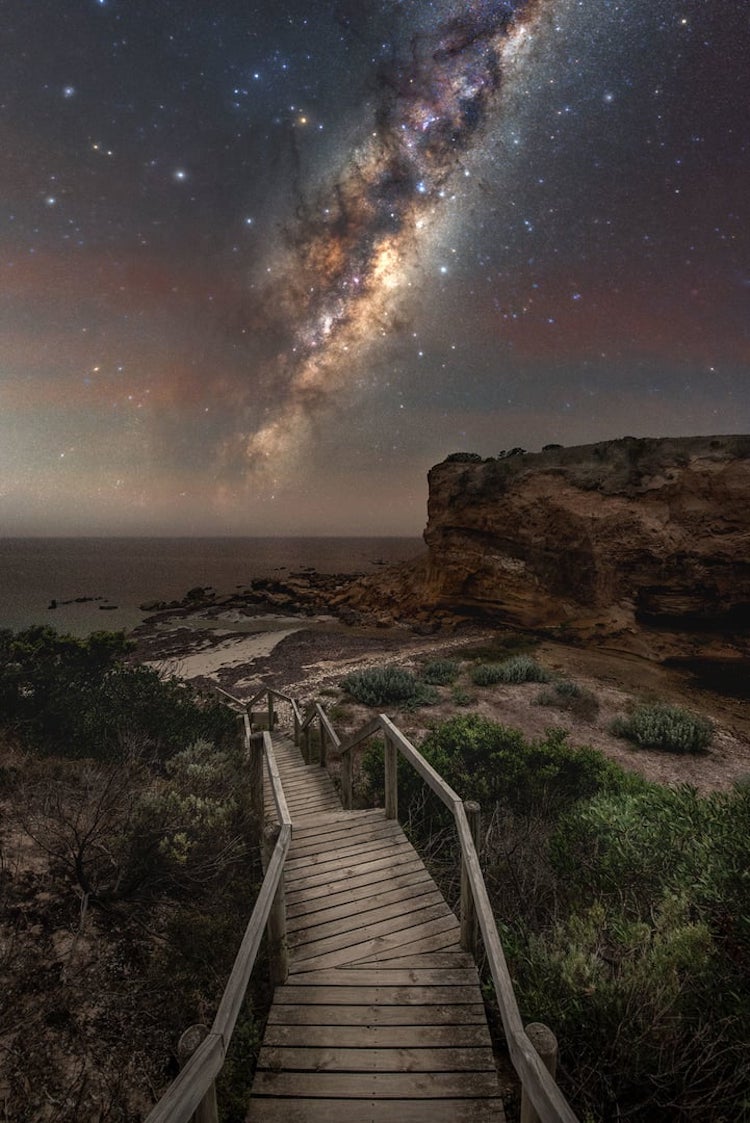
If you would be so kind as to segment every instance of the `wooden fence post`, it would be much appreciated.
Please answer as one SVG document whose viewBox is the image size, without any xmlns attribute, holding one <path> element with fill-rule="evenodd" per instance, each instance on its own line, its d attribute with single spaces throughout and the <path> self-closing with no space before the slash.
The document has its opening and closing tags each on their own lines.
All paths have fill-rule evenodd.
<svg viewBox="0 0 750 1123">
<path fill-rule="evenodd" d="M 546 1025 L 539 1023 L 532 1023 L 525 1027 L 525 1031 L 542 1062 L 554 1080 L 556 1072 L 558 1053 L 558 1043 L 555 1035 Z M 530 1100 L 524 1086 L 522 1093 L 520 1123 L 539 1123 L 539 1117 Z"/>
<path fill-rule="evenodd" d="M 327 734 L 322 720 L 319 720 L 320 740 L 319 763 L 321 767 L 326 767 L 327 763 Z"/>
<path fill-rule="evenodd" d="M 303 757 L 305 764 L 311 764 L 311 725 L 307 724 L 303 732 Z"/>
<path fill-rule="evenodd" d="M 461 866 L 460 893 L 460 917 L 461 931 L 460 940 L 462 948 L 474 955 L 476 954 L 478 936 L 477 925 L 477 915 L 466 863 L 462 857 Z M 474 801 L 464 801 L 464 809 L 471 834 L 478 853 L 481 827 L 481 812 L 480 805 Z"/>
<path fill-rule="evenodd" d="M 342 802 L 344 809 L 351 810 L 353 801 L 352 778 L 352 749 L 342 754 L 340 763 L 341 767 Z"/>
<path fill-rule="evenodd" d="M 385 786 L 385 819 L 398 819 L 398 757 L 396 744 L 386 735 L 384 752 L 385 756 L 384 782 Z"/>
<path fill-rule="evenodd" d="M 269 733 L 273 733 L 274 719 L 274 705 L 273 696 L 269 690 L 267 697 L 268 728 Z"/>
<path fill-rule="evenodd" d="M 252 816 L 255 822 L 258 842 L 259 846 L 262 840 L 264 823 L 264 753 L 263 732 L 251 734 L 248 745 L 249 755 L 249 780 Z"/>
<path fill-rule="evenodd" d="M 180 1068 L 184 1068 L 190 1058 L 209 1032 L 208 1027 L 203 1024 L 194 1024 L 186 1029 L 181 1036 L 178 1045 L 178 1057 Z M 192 1117 L 194 1123 L 219 1123 L 215 1084 L 213 1081 Z"/>
<path fill-rule="evenodd" d="M 289 962 L 286 923 L 286 907 L 284 874 L 283 869 L 268 919 L 266 930 L 268 943 L 269 969 L 270 981 L 275 986 L 286 982 L 289 971 Z M 268 866 L 281 828 L 274 824 L 266 828 L 264 835 L 264 867 Z"/>
<path fill-rule="evenodd" d="M 294 736 L 293 738 L 295 746 L 299 747 L 300 743 L 300 724 L 296 705 L 293 709 L 293 720 Z"/>
</svg>

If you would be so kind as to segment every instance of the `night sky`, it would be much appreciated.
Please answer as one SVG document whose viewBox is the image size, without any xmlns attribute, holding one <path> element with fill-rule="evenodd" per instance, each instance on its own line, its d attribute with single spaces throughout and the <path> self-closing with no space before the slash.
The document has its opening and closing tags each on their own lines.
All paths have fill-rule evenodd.
<svg viewBox="0 0 750 1123">
<path fill-rule="evenodd" d="M 0 11 L 0 534 L 415 534 L 425 525 L 426 469 L 454 450 L 496 455 L 501 449 L 622 437 L 750 431 L 750 12 L 747 0 L 377 0 L 276 0 L 265 4 L 199 0 L 6 0 Z"/>
</svg>

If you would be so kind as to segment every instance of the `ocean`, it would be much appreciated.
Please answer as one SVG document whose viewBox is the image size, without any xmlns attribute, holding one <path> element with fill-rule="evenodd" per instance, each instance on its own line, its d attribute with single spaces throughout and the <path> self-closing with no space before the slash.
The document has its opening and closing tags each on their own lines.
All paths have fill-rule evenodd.
<svg viewBox="0 0 750 1123">
<path fill-rule="evenodd" d="M 254 578 L 311 567 L 323 573 L 373 572 L 382 562 L 390 564 L 419 556 L 426 549 L 419 538 L 0 538 L 0 627 L 18 629 L 42 623 L 80 637 L 96 630 L 130 630 L 147 616 L 138 607 L 147 601 L 180 599 L 194 585 L 213 586 L 221 593 L 231 593 Z M 53 599 L 58 603 L 56 609 L 48 607 Z M 101 604 L 116 606 L 102 611 Z M 98 598 L 78 602 L 75 598 Z"/>
</svg>

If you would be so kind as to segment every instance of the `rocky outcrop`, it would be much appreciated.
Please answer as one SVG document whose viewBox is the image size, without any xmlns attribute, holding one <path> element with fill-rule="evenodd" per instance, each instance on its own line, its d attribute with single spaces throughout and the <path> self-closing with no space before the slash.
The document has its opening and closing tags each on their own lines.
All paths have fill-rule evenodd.
<svg viewBox="0 0 750 1123">
<path fill-rule="evenodd" d="M 479 462 L 450 458 L 429 471 L 428 524 L 424 534 L 429 553 L 426 563 L 364 580 L 357 599 L 362 609 L 379 589 L 380 605 L 388 595 L 405 611 L 426 618 L 435 613 L 451 613 L 582 638 L 636 635 L 649 631 L 746 635 L 750 620 L 750 436 L 618 440 L 571 448 L 551 447 L 542 452 Z"/>
</svg>

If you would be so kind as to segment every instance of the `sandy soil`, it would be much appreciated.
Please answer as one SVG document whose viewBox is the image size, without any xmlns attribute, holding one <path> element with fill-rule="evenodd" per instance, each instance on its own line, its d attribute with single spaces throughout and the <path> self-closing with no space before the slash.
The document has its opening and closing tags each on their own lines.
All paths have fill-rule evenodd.
<svg viewBox="0 0 750 1123">
<path fill-rule="evenodd" d="M 702 790 L 727 788 L 738 779 L 750 777 L 750 706 L 747 701 L 698 689 L 690 676 L 634 656 L 600 649 L 588 650 L 545 641 L 535 648 L 535 656 L 550 672 L 573 680 L 594 695 L 599 713 L 583 716 L 538 701 L 544 688 L 538 684 L 477 687 L 470 682 L 471 648 L 496 642 L 500 633 L 494 629 L 471 627 L 460 632 L 418 636 L 404 628 L 369 629 L 350 627 L 323 615 L 315 618 L 268 616 L 242 622 L 243 632 L 229 632 L 217 625 L 239 623 L 233 613 L 232 618 L 208 622 L 199 615 L 178 620 L 176 630 L 164 629 L 160 641 L 167 657 L 153 662 L 175 674 L 204 685 L 217 684 L 241 697 L 249 697 L 262 685 L 272 686 L 305 702 L 318 697 L 334 714 L 340 732 L 351 732 L 371 715 L 337 688 L 342 678 L 351 671 L 389 662 L 417 672 L 421 664 L 435 657 L 448 657 L 461 663 L 461 674 L 456 684 L 471 697 L 470 705 L 459 708 L 452 699 L 452 688 L 439 688 L 440 703 L 412 712 L 390 713 L 405 732 L 417 742 L 431 725 L 456 713 L 475 712 L 522 730 L 528 738 L 541 737 L 550 726 L 565 728 L 571 744 L 593 746 L 623 766 L 665 784 L 689 783 Z M 635 702 L 659 699 L 685 706 L 711 719 L 716 731 L 711 751 L 697 756 L 672 755 L 657 751 L 636 749 L 609 731 L 613 720 Z"/>
</svg>

